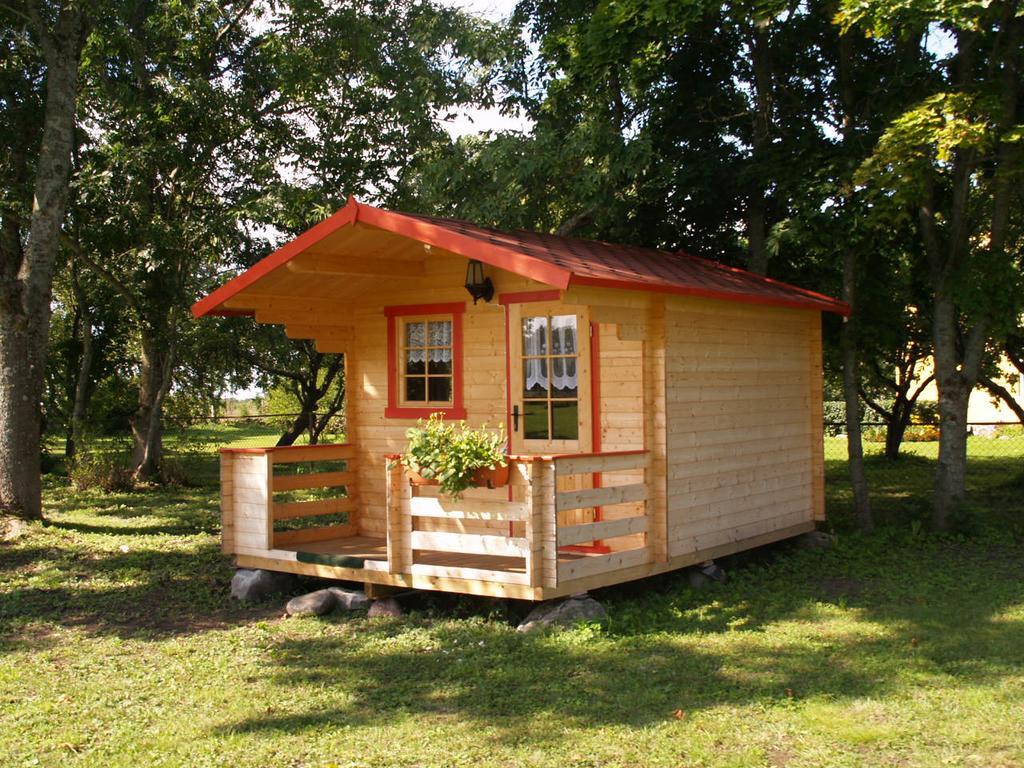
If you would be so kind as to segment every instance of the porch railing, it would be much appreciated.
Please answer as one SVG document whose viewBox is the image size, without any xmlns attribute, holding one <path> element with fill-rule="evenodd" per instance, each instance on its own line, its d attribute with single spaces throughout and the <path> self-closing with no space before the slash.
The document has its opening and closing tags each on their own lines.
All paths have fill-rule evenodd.
<svg viewBox="0 0 1024 768">
<path fill-rule="evenodd" d="M 646 538 L 650 523 L 647 513 L 648 485 L 642 480 L 649 461 L 645 450 L 581 455 L 510 457 L 511 479 L 509 489 L 468 493 L 459 501 L 440 495 L 434 486 L 410 487 L 403 469 L 393 466 L 388 470 L 388 556 L 390 572 L 432 577 L 467 579 L 552 588 L 581 579 L 650 562 L 652 552 Z M 560 524 L 560 517 L 573 510 L 592 510 L 593 522 Z M 606 545 L 591 552 L 579 548 L 568 554 L 566 547 L 600 541 Z M 483 562 L 494 563 L 493 567 L 480 567 Z M 570 490 L 557 490 L 562 486 L 576 486 Z M 439 520 L 444 530 L 435 529 Z"/>
<path fill-rule="evenodd" d="M 349 444 L 275 447 L 244 449 L 226 449 L 221 452 L 221 494 L 224 550 L 255 554 L 281 547 L 354 535 L 357 528 L 355 517 L 357 511 L 355 447 Z M 304 491 L 310 491 L 313 498 L 277 501 L 282 493 L 296 493 L 301 496 Z M 317 525 L 316 518 L 344 514 L 346 521 Z M 301 520 L 305 525 L 287 530 L 277 530 L 277 522 L 292 525 Z M 343 469 L 322 470 L 324 462 L 340 465 Z M 275 467 L 288 466 L 292 472 L 275 472 Z"/>
<path fill-rule="evenodd" d="M 565 512 L 582 509 L 594 509 L 593 522 L 559 525 L 557 531 L 557 545 L 559 549 L 580 544 L 632 537 L 629 542 L 608 552 L 560 562 L 557 567 L 557 582 L 562 583 L 647 563 L 651 561 L 651 548 L 647 539 L 650 518 L 648 512 L 649 487 L 644 477 L 648 464 L 647 451 L 625 451 L 597 454 L 560 456 L 553 459 L 556 485 L 561 478 L 590 478 L 594 487 L 555 491 L 554 502 L 556 520 Z M 615 517 L 607 517 L 610 508 L 615 508 Z M 635 482 L 637 472 L 641 482 Z"/>
</svg>

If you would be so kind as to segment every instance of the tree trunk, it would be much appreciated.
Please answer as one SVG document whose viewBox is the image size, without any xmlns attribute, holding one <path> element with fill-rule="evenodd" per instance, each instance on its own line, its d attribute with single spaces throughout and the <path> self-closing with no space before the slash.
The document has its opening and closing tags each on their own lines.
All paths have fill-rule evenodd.
<svg viewBox="0 0 1024 768">
<path fill-rule="evenodd" d="M 940 394 L 938 403 L 940 419 L 940 436 L 938 465 L 935 481 L 935 501 L 932 520 L 934 529 L 942 531 L 948 527 L 950 517 L 958 509 L 966 494 L 965 484 L 967 460 L 967 417 L 970 387 L 945 385 L 940 384 Z"/>
<path fill-rule="evenodd" d="M 46 60 L 46 98 L 42 137 L 35 174 L 33 206 L 24 253 L 4 251 L 0 265 L 0 510 L 27 518 L 42 517 L 40 465 L 41 435 L 40 407 L 48 342 L 53 275 L 67 195 L 71 161 L 80 57 L 88 22 L 78 9 L 63 9 L 51 33 L 40 19 L 36 19 Z"/>
<path fill-rule="evenodd" d="M 0 513 L 8 513 L 27 518 L 41 518 L 40 436 L 39 403 L 41 381 L 30 368 L 30 337 L 27 317 L 21 312 L 13 312 L 0 311 Z"/>
<path fill-rule="evenodd" d="M 887 460 L 896 460 L 899 456 L 901 447 L 907 427 L 909 426 L 910 420 L 911 409 L 907 408 L 894 414 L 894 418 L 887 424 L 885 454 Z"/>
<path fill-rule="evenodd" d="M 79 309 L 81 341 L 81 352 L 70 421 L 70 431 L 66 443 L 65 454 L 68 459 L 72 459 L 82 443 L 91 388 L 90 383 L 94 353 L 93 329 L 90 312 L 79 285 L 77 276 L 72 274 L 72 282 Z"/>
<path fill-rule="evenodd" d="M 134 478 L 138 480 L 152 480 L 159 476 L 162 459 L 162 408 L 171 384 L 177 346 L 173 341 L 165 345 L 157 340 L 152 333 L 143 331 L 142 335 L 142 351 L 140 362 L 139 405 L 132 422 Z"/>
<path fill-rule="evenodd" d="M 850 317 L 846 318 L 841 331 L 841 348 L 843 364 L 843 387 L 845 404 L 849 470 L 854 502 L 854 512 L 860 529 L 864 532 L 872 532 L 874 524 L 864 466 L 859 394 L 860 385 L 857 353 L 855 291 L 856 273 L 856 253 L 851 247 L 844 251 L 844 267 L 843 296 L 853 309 Z"/>
<path fill-rule="evenodd" d="M 309 429 L 310 424 L 315 412 L 315 405 L 304 404 L 301 412 L 295 419 L 292 424 L 288 429 L 279 439 L 276 446 L 290 446 L 305 431 Z"/>
<path fill-rule="evenodd" d="M 959 334 L 957 312 L 955 302 L 945 289 L 936 290 L 934 301 L 933 333 L 934 337 L 935 379 L 937 385 L 940 434 L 938 465 L 935 480 L 935 495 L 932 520 L 934 529 L 941 531 L 947 529 L 950 516 L 961 504 L 966 494 L 967 436 L 967 415 L 970 395 L 975 379 L 971 374 L 969 362 L 962 361 L 958 348 Z M 970 339 L 963 344 L 971 345 Z M 965 358 L 970 351 L 965 350 Z"/>
</svg>

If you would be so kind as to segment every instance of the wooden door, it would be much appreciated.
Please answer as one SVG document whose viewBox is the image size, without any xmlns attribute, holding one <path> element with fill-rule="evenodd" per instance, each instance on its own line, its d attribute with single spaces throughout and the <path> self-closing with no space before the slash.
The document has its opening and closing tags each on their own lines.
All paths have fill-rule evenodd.
<svg viewBox="0 0 1024 768">
<path fill-rule="evenodd" d="M 510 377 L 512 416 L 510 423 L 511 452 L 518 454 L 545 455 L 590 452 L 592 447 L 591 408 L 590 322 L 586 308 L 557 305 L 522 304 L 510 306 Z M 593 519 L 594 510 L 578 510 L 560 515 L 559 525 L 568 525 L 589 522 Z M 593 487 L 590 477 L 575 476 L 558 479 L 558 491 Z"/>
</svg>

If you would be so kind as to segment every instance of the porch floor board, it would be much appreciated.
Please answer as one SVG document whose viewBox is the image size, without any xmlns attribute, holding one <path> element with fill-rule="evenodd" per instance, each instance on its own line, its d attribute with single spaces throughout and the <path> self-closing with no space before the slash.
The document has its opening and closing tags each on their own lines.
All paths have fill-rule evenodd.
<svg viewBox="0 0 1024 768">
<path fill-rule="evenodd" d="M 361 559 L 387 561 L 386 539 L 382 537 L 358 536 L 351 536 L 277 547 L 282 550 L 344 556 Z"/>
<path fill-rule="evenodd" d="M 387 561 L 386 539 L 382 537 L 360 536 L 351 536 L 279 547 L 280 550 L 342 556 L 385 562 Z M 417 564 L 470 568 L 521 573 L 526 572 L 523 560 L 518 558 L 447 552 L 419 551 L 416 558 Z M 558 552 L 558 563 L 572 562 L 587 557 L 586 554 L 575 552 Z"/>
</svg>

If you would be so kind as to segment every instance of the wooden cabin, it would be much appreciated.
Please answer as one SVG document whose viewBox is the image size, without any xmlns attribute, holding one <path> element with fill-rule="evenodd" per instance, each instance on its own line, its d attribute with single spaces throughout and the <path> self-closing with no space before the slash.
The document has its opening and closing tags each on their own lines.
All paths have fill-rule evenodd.
<svg viewBox="0 0 1024 768">
<path fill-rule="evenodd" d="M 239 565 L 382 585 L 543 600 L 665 572 L 810 531 L 824 518 L 821 311 L 847 314 L 848 306 L 828 297 L 690 255 L 526 232 L 503 232 L 458 221 L 387 211 L 350 200 L 345 207 L 195 304 L 193 315 L 241 315 L 284 326 L 288 337 L 313 340 L 323 352 L 345 353 L 347 382 L 347 442 L 337 445 L 221 451 L 223 548 Z M 391 459 L 404 451 L 406 429 L 435 411 L 474 425 L 507 425 L 512 479 L 507 488 L 470 490 L 458 501 L 411 483 Z"/>
</svg>

